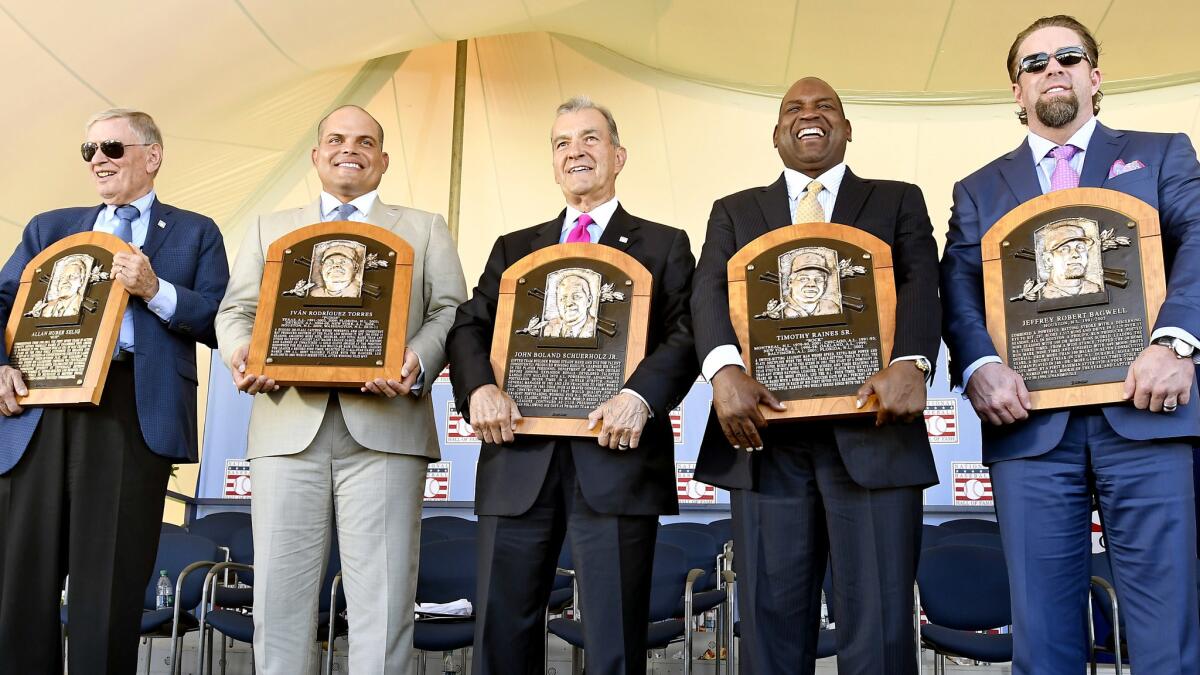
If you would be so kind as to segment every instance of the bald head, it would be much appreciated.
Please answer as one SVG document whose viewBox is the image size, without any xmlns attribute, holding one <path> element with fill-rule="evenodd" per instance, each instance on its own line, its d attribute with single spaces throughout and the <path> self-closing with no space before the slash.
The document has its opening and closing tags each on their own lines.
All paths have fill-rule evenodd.
<svg viewBox="0 0 1200 675">
<path fill-rule="evenodd" d="M 773 132 L 773 142 L 785 166 L 814 178 L 843 161 L 847 144 L 851 139 L 851 126 L 845 115 L 840 97 L 830 85 L 820 78 L 806 77 L 795 82 L 786 93 L 780 106 L 778 120 Z"/>
</svg>

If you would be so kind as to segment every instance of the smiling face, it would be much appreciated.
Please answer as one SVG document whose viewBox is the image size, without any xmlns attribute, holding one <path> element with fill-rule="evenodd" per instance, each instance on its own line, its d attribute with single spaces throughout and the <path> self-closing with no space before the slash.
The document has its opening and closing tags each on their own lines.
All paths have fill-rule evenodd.
<svg viewBox="0 0 1200 675">
<path fill-rule="evenodd" d="M 57 278 L 55 287 L 52 289 L 51 298 L 57 298 L 76 295 L 83 284 L 83 280 L 85 275 L 84 264 L 77 262 L 71 262 L 64 266 Z"/>
<path fill-rule="evenodd" d="M 586 280 L 578 276 L 570 275 L 562 278 L 558 283 L 556 291 L 560 318 L 568 325 L 574 325 L 585 321 L 588 317 L 591 301 L 590 289 Z"/>
<path fill-rule="evenodd" d="M 88 128 L 86 141 L 98 144 L 106 140 L 117 140 L 125 144 L 124 155 L 118 159 L 110 159 L 99 149 L 87 164 L 88 170 L 92 177 L 98 193 L 105 204 L 116 205 L 128 204 L 146 195 L 153 189 L 154 179 L 162 161 L 162 147 L 157 144 L 141 146 L 142 141 L 133 130 L 126 118 L 115 118 L 97 121 Z"/>
<path fill-rule="evenodd" d="M 323 122 L 319 130 L 319 143 L 312 151 L 312 161 L 315 166 L 324 190 L 345 203 L 378 188 L 382 177 L 388 168 L 389 158 L 382 148 L 382 132 L 378 123 L 367 113 L 356 107 L 345 107 L 334 111 Z"/>
<path fill-rule="evenodd" d="M 844 160 L 846 145 L 851 139 L 852 131 L 850 122 L 845 118 L 840 100 L 835 91 L 825 82 L 816 78 L 806 78 L 798 81 L 789 89 L 781 104 L 777 123 L 773 131 L 773 143 L 785 166 L 814 178 Z"/>
<path fill-rule="evenodd" d="M 1053 130 L 1061 130 L 1068 137 L 1093 117 L 1092 98 L 1101 86 L 1101 72 L 1086 59 L 1069 67 L 1061 65 L 1055 58 L 1051 58 L 1046 68 L 1038 73 L 1019 73 L 1012 87 L 1015 101 L 1023 109 L 1031 112 L 1028 121 L 1030 129 L 1039 135 L 1052 140 L 1063 134 L 1055 134 Z M 1084 43 L 1079 34 L 1067 27 L 1051 26 L 1032 32 L 1017 48 L 1017 63 L 1026 56 L 1042 52 L 1053 55 L 1061 47 L 1080 46 Z"/>
<path fill-rule="evenodd" d="M 811 268 L 794 271 L 789 278 L 789 300 L 798 305 L 802 305 L 815 303 L 824 295 L 828 282 L 829 275 L 822 270 Z"/>
<path fill-rule="evenodd" d="M 561 188 L 568 204 L 584 212 L 615 197 L 615 182 L 624 165 L 627 154 L 625 148 L 614 145 L 604 115 L 592 107 L 558 115 L 551 130 L 555 181 Z"/>
</svg>

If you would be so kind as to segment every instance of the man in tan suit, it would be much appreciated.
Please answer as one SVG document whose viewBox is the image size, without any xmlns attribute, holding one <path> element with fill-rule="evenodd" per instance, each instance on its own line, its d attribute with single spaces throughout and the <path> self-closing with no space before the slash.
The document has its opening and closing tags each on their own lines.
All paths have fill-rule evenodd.
<svg viewBox="0 0 1200 675">
<path fill-rule="evenodd" d="M 324 189 L 317 203 L 260 217 L 239 248 L 230 285 L 216 320 L 221 353 L 239 389 L 256 396 L 251 417 L 248 447 L 254 493 L 252 508 L 255 547 L 254 648 L 257 673 L 296 675 L 312 672 L 318 594 L 335 514 L 349 618 L 351 673 L 407 673 L 411 663 L 413 608 L 418 561 L 420 520 L 426 464 L 440 457 L 428 385 L 446 363 L 444 343 L 458 304 L 466 298 L 465 282 L 453 241 L 442 216 L 380 202 L 376 191 L 388 164 L 381 125 L 362 108 L 344 105 L 321 121 L 312 158 Z M 246 358 L 258 304 L 264 256 L 271 243 L 292 230 L 318 222 L 335 220 L 367 222 L 387 228 L 404 238 L 415 250 L 406 352 L 401 381 L 378 379 L 364 384 L 359 391 L 280 386 L 263 375 L 246 372 Z"/>
</svg>

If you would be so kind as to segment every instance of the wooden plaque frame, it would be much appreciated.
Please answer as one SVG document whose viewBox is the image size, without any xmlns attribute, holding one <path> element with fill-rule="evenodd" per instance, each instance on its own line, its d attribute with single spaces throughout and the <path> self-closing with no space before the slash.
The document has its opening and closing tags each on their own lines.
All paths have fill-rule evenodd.
<svg viewBox="0 0 1200 675">
<path fill-rule="evenodd" d="M 627 274 L 633 283 L 633 289 L 630 295 L 629 325 L 625 331 L 627 337 L 623 381 L 627 381 L 645 355 L 652 291 L 653 277 L 639 261 L 624 252 L 606 245 L 586 243 L 571 243 L 554 245 L 534 252 L 520 259 L 504 272 L 501 279 L 490 359 L 498 387 L 505 389 L 505 366 L 513 330 L 515 299 L 519 286 L 529 272 L 558 260 L 574 258 L 586 258 L 600 261 L 618 268 Z M 600 425 L 589 431 L 587 418 L 540 417 L 524 416 L 515 433 L 562 436 L 595 437 L 599 435 Z"/>
<path fill-rule="evenodd" d="M 1147 337 L 1151 332 L 1165 297 L 1166 287 L 1158 212 L 1147 203 L 1129 194 L 1109 189 L 1086 187 L 1054 191 L 1027 201 L 1010 211 L 989 229 L 982 238 L 981 248 L 987 329 L 1000 358 L 1008 364 L 1008 337 L 1002 256 L 1011 246 L 1007 240 L 1013 232 L 1033 218 L 1058 209 L 1081 206 L 1092 206 L 1118 212 L 1137 225 L 1146 329 Z M 1030 392 L 1032 408 L 1037 410 L 1122 402 L 1123 382 L 1093 384 L 1043 389 Z"/>
<path fill-rule="evenodd" d="M 394 232 L 372 224 L 347 221 L 334 221 L 314 224 L 290 232 L 271 243 L 265 260 L 258 307 L 247 360 L 247 371 L 266 375 L 282 386 L 361 387 L 364 382 L 378 378 L 401 380 L 408 323 L 414 253 L 410 244 Z M 320 366 L 267 363 L 272 324 L 282 289 L 281 280 L 285 258 L 292 247 L 306 240 L 319 237 L 336 237 L 340 235 L 350 235 L 371 239 L 395 252 L 389 268 L 381 269 L 373 278 L 390 277 L 392 294 L 383 364 L 375 367 L 357 366 Z"/>
<path fill-rule="evenodd" d="M 117 344 L 123 315 L 130 295 L 121 282 L 113 279 L 109 282 L 100 321 L 81 385 L 66 387 L 28 388 L 28 395 L 16 397 L 21 406 L 40 405 L 98 405 Z M 130 245 L 112 234 L 95 231 L 85 231 L 63 238 L 43 250 L 28 263 L 23 271 L 5 331 L 6 344 L 11 356 L 20 323 L 31 318 L 24 317 L 36 276 L 42 274 L 45 263 L 73 248 L 88 245 L 102 248 L 114 254 L 118 252 L 132 252 Z"/>
<path fill-rule="evenodd" d="M 737 335 L 744 364 L 751 369 L 750 324 L 752 320 L 749 310 L 747 266 L 768 250 L 790 243 L 800 246 L 804 240 L 821 239 L 839 240 L 870 253 L 883 368 L 889 364 L 894 343 L 896 300 L 891 245 L 859 228 L 840 224 L 819 222 L 793 225 L 774 230 L 751 241 L 730 259 L 727 266 L 730 317 Z M 800 418 L 815 419 L 873 414 L 878 408 L 878 400 L 872 395 L 861 409 L 857 407 L 855 395 L 835 395 L 815 398 L 781 400 L 786 409 L 780 412 L 760 406 L 760 412 L 768 421 L 789 420 Z"/>
</svg>

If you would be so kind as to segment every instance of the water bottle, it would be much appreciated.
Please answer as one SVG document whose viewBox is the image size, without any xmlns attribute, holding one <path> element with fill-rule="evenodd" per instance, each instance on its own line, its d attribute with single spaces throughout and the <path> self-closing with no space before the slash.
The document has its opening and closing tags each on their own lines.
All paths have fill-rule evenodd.
<svg viewBox="0 0 1200 675">
<path fill-rule="evenodd" d="M 156 585 L 156 608 L 160 610 L 173 607 L 174 599 L 173 590 L 173 586 L 166 570 L 160 570 L 160 576 Z"/>
</svg>

